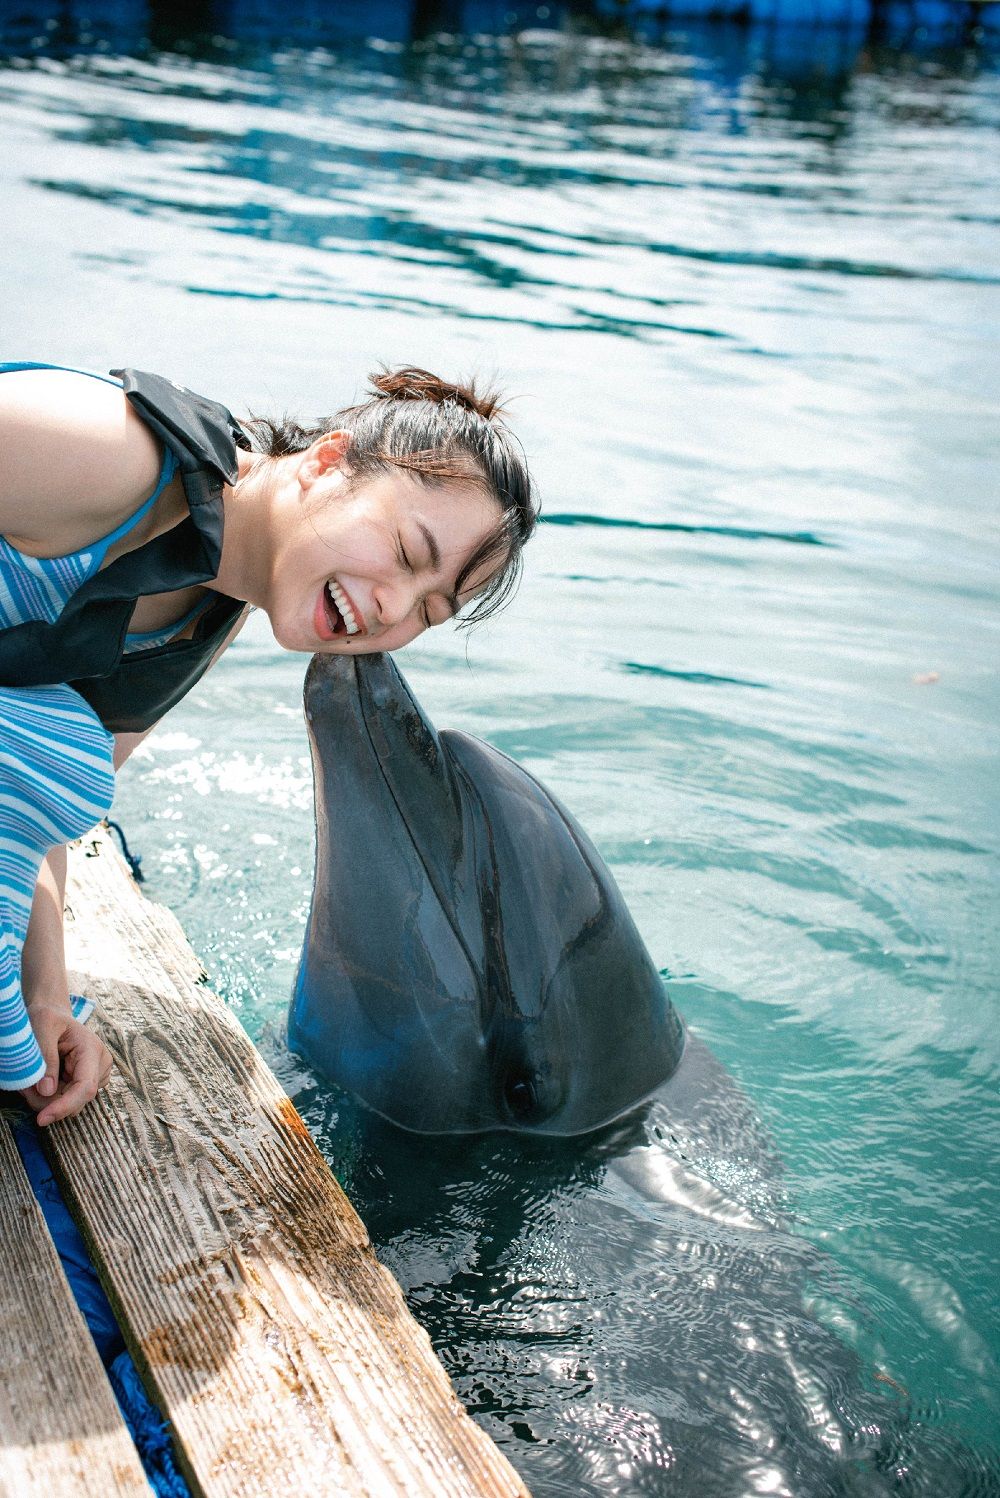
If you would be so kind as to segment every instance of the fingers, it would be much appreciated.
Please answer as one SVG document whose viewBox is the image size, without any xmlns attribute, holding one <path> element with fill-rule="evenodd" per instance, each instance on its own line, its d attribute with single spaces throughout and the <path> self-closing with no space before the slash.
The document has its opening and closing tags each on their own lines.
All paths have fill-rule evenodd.
<svg viewBox="0 0 1000 1498">
<path fill-rule="evenodd" d="M 38 1125 L 44 1126 L 79 1113 L 109 1079 L 113 1065 L 111 1054 L 95 1034 L 73 1020 L 71 1029 L 67 1029 L 62 1047 L 62 1080 L 58 1094 L 44 1105 L 37 1115 Z"/>
<path fill-rule="evenodd" d="M 31 1087 L 19 1090 L 21 1096 L 25 1101 L 33 1112 L 37 1114 L 46 1104 L 50 1100 L 41 1096 L 36 1085 Z"/>
<path fill-rule="evenodd" d="M 50 1100 L 47 1104 L 36 1116 L 36 1122 L 42 1127 L 79 1113 L 96 1095 L 100 1087 L 96 1079 L 86 1079 L 69 1084 L 54 1100 Z"/>
<path fill-rule="evenodd" d="M 32 1027 L 45 1064 L 45 1074 L 32 1090 L 40 1100 L 52 1097 L 58 1089 L 60 1072 L 59 1040 L 69 1015 L 59 1008 L 42 1005 L 32 1010 L 31 1017 Z"/>
</svg>

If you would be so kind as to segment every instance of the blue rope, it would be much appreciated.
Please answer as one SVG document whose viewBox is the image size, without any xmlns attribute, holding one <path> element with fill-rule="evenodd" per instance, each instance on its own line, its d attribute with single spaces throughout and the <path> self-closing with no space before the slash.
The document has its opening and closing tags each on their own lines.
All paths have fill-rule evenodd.
<svg viewBox="0 0 1000 1498">
<path fill-rule="evenodd" d="M 105 818 L 109 829 L 119 837 L 122 854 L 136 883 L 144 883 L 144 876 L 141 871 L 142 855 L 131 853 L 123 830 L 119 823 L 109 818 Z"/>
<path fill-rule="evenodd" d="M 177 1469 L 169 1430 L 157 1409 L 151 1404 L 130 1355 L 124 1350 L 109 1366 L 108 1376 L 153 1491 L 162 1498 L 191 1498 L 189 1488 Z"/>
</svg>

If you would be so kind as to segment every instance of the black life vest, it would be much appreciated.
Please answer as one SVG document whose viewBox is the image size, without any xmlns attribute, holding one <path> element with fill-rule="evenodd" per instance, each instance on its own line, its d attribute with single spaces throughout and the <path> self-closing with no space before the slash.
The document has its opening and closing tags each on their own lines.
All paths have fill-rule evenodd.
<svg viewBox="0 0 1000 1498">
<path fill-rule="evenodd" d="M 108 730 L 135 733 L 150 727 L 186 694 L 205 671 L 246 605 L 219 593 L 196 620 L 193 636 L 124 656 L 127 627 L 138 598 L 209 582 L 218 574 L 223 536 L 222 484 L 237 481 L 236 446 L 250 447 L 245 435 L 228 409 L 154 374 L 125 368 L 111 372 L 123 382 L 123 392 L 149 429 L 176 454 L 190 513 L 173 528 L 118 558 L 87 580 L 71 597 L 55 622 L 29 621 L 0 630 L 0 686 L 24 686 L 68 682 L 90 703 Z"/>
</svg>

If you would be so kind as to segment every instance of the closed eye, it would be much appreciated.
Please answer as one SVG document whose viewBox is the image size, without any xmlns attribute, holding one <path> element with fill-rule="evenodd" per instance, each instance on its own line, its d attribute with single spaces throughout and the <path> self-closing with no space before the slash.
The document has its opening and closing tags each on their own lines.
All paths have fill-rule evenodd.
<svg viewBox="0 0 1000 1498">
<path fill-rule="evenodd" d="M 402 538 L 398 536 L 398 554 L 402 565 L 410 575 L 415 575 L 415 569 L 403 543 Z M 425 629 L 433 627 L 425 600 L 421 609 L 421 615 Z"/>
</svg>

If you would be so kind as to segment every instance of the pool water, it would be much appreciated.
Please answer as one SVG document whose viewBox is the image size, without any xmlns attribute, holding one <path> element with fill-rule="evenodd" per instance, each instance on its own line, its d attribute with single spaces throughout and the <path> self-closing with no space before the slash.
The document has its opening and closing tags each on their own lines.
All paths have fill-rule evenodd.
<svg viewBox="0 0 1000 1498">
<path fill-rule="evenodd" d="M 434 721 L 480 734 L 521 760 L 571 807 L 612 867 L 681 1013 L 740 1082 L 781 1156 L 781 1223 L 753 1233 L 684 1214 L 664 1190 L 655 1124 L 555 1146 L 509 1136 L 416 1140 L 377 1123 L 287 1052 L 281 1033 L 312 885 L 311 780 L 299 700 L 306 658 L 282 655 L 256 615 L 225 660 L 137 754 L 121 781 L 116 812 L 142 856 L 149 894 L 172 905 L 223 994 L 298 1102 L 471 1409 L 539 1494 L 964 1493 L 1000 1492 L 996 1221 L 998 1152 L 997 437 L 1000 80 L 995 49 L 971 30 L 931 36 L 916 26 L 888 47 L 869 31 L 772 31 L 598 17 L 563 8 L 399 6 L 324 23 L 248 6 L 195 36 L 163 6 L 21 7 L 0 14 L 0 144 L 4 357 L 158 369 L 243 411 L 328 412 L 352 401 L 379 360 L 498 375 L 539 482 L 545 513 L 519 595 L 505 614 L 470 635 L 434 630 L 399 660 Z"/>
</svg>

